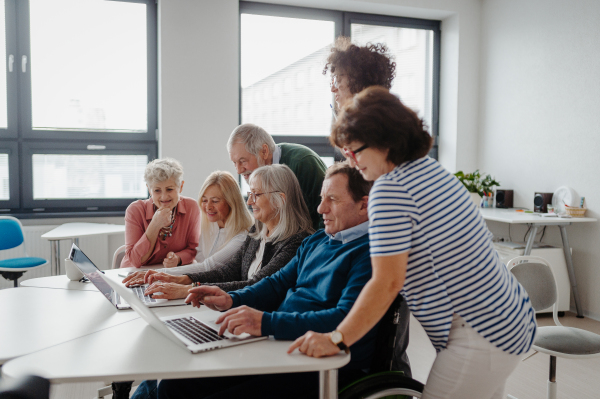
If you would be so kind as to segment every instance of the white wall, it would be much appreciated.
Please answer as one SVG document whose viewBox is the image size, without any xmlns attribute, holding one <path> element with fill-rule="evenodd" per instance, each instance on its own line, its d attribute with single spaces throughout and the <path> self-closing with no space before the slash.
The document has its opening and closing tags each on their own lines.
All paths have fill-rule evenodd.
<svg viewBox="0 0 600 399">
<path fill-rule="evenodd" d="M 586 197 L 589 209 L 588 216 L 598 217 L 600 187 L 597 172 L 600 168 L 600 50 L 600 30 L 597 25 L 600 18 L 600 2 L 593 0 L 564 1 L 560 0 L 484 0 L 482 4 L 481 81 L 481 95 L 478 167 L 496 176 L 505 188 L 515 190 L 515 206 L 532 207 L 534 191 L 553 192 L 560 186 L 567 185 Z M 600 223 L 567 227 L 572 248 L 576 274 L 584 312 L 596 319 L 600 319 L 600 245 Z M 545 241 L 557 245 L 561 245 L 557 227 L 547 230 Z M 506 226 L 491 224 L 491 229 L 506 236 Z M 513 239 L 524 234 L 523 229 L 512 229 Z"/>
</svg>

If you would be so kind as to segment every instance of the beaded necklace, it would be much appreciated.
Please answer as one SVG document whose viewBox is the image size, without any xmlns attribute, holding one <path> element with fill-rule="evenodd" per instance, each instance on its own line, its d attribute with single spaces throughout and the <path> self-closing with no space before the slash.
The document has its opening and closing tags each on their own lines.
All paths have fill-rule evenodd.
<svg viewBox="0 0 600 399">
<path fill-rule="evenodd" d="M 172 237 L 172 230 L 176 219 L 177 207 L 176 205 L 175 207 L 172 211 L 171 218 L 171 223 L 169 226 L 161 228 L 159 232 L 159 238 L 163 241 L 168 237 Z M 154 206 L 154 210 L 156 213 L 157 208 L 155 204 Z"/>
</svg>

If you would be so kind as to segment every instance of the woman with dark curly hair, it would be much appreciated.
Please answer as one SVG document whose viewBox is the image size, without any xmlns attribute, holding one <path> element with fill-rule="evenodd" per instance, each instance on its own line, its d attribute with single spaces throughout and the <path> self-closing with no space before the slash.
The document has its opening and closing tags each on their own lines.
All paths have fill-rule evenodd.
<svg viewBox="0 0 600 399">
<path fill-rule="evenodd" d="M 323 75 L 329 71 L 332 77 L 331 90 L 335 95 L 336 104 L 339 109 L 356 94 L 368 87 L 377 85 L 390 89 L 395 75 L 396 63 L 392 61 L 386 45 L 381 43 L 373 44 L 369 43 L 365 46 L 358 46 L 351 43 L 350 38 L 341 36 L 336 39 L 323 71 Z"/>
</svg>

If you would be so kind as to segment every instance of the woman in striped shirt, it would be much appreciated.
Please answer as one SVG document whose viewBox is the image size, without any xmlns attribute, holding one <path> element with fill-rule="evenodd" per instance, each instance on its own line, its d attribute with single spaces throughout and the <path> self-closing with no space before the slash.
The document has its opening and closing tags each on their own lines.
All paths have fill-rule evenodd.
<svg viewBox="0 0 600 399">
<path fill-rule="evenodd" d="M 406 299 L 411 311 L 424 328 L 438 353 L 424 391 L 423 398 L 503 398 L 505 383 L 533 342 L 536 329 L 534 314 L 527 293 L 501 262 L 492 244 L 491 236 L 477 208 L 460 182 L 427 154 L 431 146 L 431 138 L 418 116 L 385 88 L 371 86 L 360 93 L 346 105 L 332 129 L 331 140 L 367 180 L 375 180 L 369 199 L 369 234 L 373 276 L 361 293 L 349 314 L 332 334 L 307 333 L 289 348 L 317 357 L 335 354 L 345 345 L 350 346 L 374 326 L 383 315 L 399 291 Z"/>
</svg>

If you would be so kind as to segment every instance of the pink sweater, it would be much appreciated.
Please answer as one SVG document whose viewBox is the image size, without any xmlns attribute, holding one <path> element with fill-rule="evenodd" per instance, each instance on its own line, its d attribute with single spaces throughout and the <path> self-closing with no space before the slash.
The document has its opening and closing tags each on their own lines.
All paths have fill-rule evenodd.
<svg viewBox="0 0 600 399">
<path fill-rule="evenodd" d="M 125 218 L 125 236 L 126 252 L 120 267 L 139 267 L 145 265 L 161 264 L 169 252 L 175 252 L 181 259 L 181 265 L 191 264 L 195 257 L 200 235 L 200 207 L 194 199 L 181 196 L 177 208 L 176 218 L 171 237 L 167 237 L 162 241 L 159 235 L 150 257 L 142 265 L 141 258 L 148 253 L 151 244 L 145 233 L 154 215 L 154 211 L 152 199 L 140 200 L 134 202 L 127 207 Z"/>
</svg>

